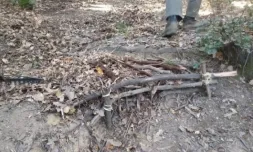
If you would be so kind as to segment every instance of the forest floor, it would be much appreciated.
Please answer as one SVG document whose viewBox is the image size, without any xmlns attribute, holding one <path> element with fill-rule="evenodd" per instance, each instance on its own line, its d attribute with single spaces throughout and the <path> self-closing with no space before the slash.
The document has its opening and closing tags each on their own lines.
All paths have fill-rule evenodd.
<svg viewBox="0 0 253 152">
<path fill-rule="evenodd" d="M 93 126 L 88 126 L 94 117 L 93 113 L 97 106 L 97 102 L 82 104 L 75 114 L 62 117 L 62 113 L 48 110 L 53 106 L 66 103 L 60 102 L 63 92 L 52 93 L 55 86 L 65 89 L 65 93 L 70 99 L 73 93 L 79 94 L 95 88 L 100 84 L 89 81 L 100 81 L 97 79 L 93 79 L 94 71 L 86 61 L 99 58 L 102 53 L 114 54 L 118 56 L 130 56 L 138 58 L 158 57 L 165 58 L 173 63 L 191 67 L 202 61 L 207 61 L 207 72 L 218 72 L 231 71 L 233 67 L 225 62 L 205 56 L 196 47 L 196 41 L 201 37 L 194 31 L 184 31 L 180 30 L 178 34 L 169 39 L 160 36 L 165 26 L 164 18 L 165 2 L 161 0 L 152 1 L 132 0 L 117 1 L 113 0 L 46 0 L 42 0 L 34 11 L 25 11 L 2 0 L 0 7 L 0 54 L 4 75 L 18 75 L 41 76 L 50 81 L 50 86 L 31 87 L 23 86 L 7 87 L 7 90 L 1 89 L 0 106 L 0 152 L 95 152 L 125 151 L 150 152 L 253 152 L 253 89 L 251 85 L 243 81 L 240 77 L 222 78 L 218 80 L 218 84 L 212 86 L 213 95 L 210 100 L 203 91 L 193 92 L 189 89 L 181 92 L 163 92 L 153 99 L 149 99 L 147 94 L 136 98 L 127 98 L 117 105 L 122 107 L 114 109 L 113 122 L 113 130 L 107 130 L 103 118 Z M 212 18 L 212 11 L 205 2 L 201 8 L 199 20 Z M 118 68 L 116 72 L 120 73 L 129 72 Z M 70 91 L 66 88 L 73 88 L 79 91 Z M 140 107 L 136 106 L 136 102 L 141 102 Z M 82 73 L 89 74 L 86 78 Z"/>
</svg>

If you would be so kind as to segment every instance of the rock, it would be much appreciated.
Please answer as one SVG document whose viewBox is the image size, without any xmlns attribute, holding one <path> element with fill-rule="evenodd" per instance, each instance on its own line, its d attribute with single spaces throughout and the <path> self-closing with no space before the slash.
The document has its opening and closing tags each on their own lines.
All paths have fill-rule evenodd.
<svg viewBox="0 0 253 152">
<path fill-rule="evenodd" d="M 249 84 L 253 86 L 253 78 L 249 83 Z"/>
<path fill-rule="evenodd" d="M 226 66 L 225 64 L 221 64 L 220 67 L 221 70 L 224 70 Z"/>
<path fill-rule="evenodd" d="M 213 129 L 209 128 L 207 130 L 210 134 L 215 135 L 215 131 Z"/>
<path fill-rule="evenodd" d="M 232 67 L 231 65 L 227 67 L 228 72 L 229 71 L 233 71 L 233 65 Z"/>
</svg>

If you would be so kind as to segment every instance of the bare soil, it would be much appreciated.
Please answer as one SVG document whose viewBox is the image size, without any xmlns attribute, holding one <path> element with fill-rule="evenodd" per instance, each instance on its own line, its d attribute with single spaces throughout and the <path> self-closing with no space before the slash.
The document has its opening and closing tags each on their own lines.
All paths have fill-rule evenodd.
<svg viewBox="0 0 253 152">
<path fill-rule="evenodd" d="M 0 109 L 0 152 L 107 152 L 113 151 L 160 152 L 253 152 L 253 88 L 238 77 L 219 79 L 217 85 L 212 86 L 213 96 L 209 101 L 203 89 L 196 92 L 190 89 L 175 93 L 165 92 L 153 99 L 139 97 L 128 99 L 117 103 L 114 108 L 113 123 L 113 130 L 107 130 L 103 119 L 90 128 L 89 123 L 94 117 L 93 113 L 95 102 L 84 105 L 73 115 L 68 115 L 63 119 L 60 113 L 46 111 L 48 105 L 28 100 L 18 100 L 19 96 L 14 95 L 8 98 L 1 94 Z M 33 65 L 53 66 L 49 63 L 60 56 L 69 57 L 82 57 L 87 52 L 110 52 L 122 56 L 128 55 L 146 58 L 154 55 L 167 58 L 172 62 L 184 65 L 191 66 L 199 60 L 208 60 L 208 72 L 228 71 L 228 65 L 223 62 L 201 56 L 194 46 L 198 36 L 194 31 L 179 31 L 178 35 L 168 39 L 160 37 L 165 24 L 163 20 L 165 2 L 160 0 L 154 2 L 137 0 L 117 1 L 94 0 L 86 1 L 77 0 L 67 1 L 53 0 L 55 1 L 42 0 L 34 11 L 21 10 L 3 1 L 0 7 L 0 44 L 1 58 L 4 63 L 2 67 L 9 74 L 32 73 L 40 76 L 38 69 L 26 70 L 32 61 Z M 202 12 L 206 11 L 206 4 L 203 4 Z M 199 16 L 200 20 L 211 16 Z M 136 107 L 138 102 L 141 107 Z M 50 80 L 54 81 L 52 76 Z"/>
</svg>

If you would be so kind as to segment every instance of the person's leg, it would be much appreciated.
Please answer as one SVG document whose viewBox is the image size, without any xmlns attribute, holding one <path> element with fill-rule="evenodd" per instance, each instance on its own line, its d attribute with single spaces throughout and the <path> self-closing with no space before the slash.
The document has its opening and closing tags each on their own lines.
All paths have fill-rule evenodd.
<svg viewBox="0 0 253 152">
<path fill-rule="evenodd" d="M 167 17 L 175 15 L 182 18 L 182 0 L 166 0 L 166 17 Z"/>
<path fill-rule="evenodd" d="M 199 12 L 202 0 L 188 0 L 188 5 L 185 17 L 184 16 L 183 22 L 184 28 L 192 28 L 200 26 L 198 22 L 196 22 L 196 17 L 198 16 L 198 12 Z"/>
<path fill-rule="evenodd" d="M 182 0 L 166 0 L 166 18 L 167 24 L 164 31 L 162 36 L 165 37 L 169 37 L 177 33 L 178 27 L 178 23 L 181 19 L 182 21 Z"/>
<path fill-rule="evenodd" d="M 196 18 L 198 16 L 198 12 L 199 12 L 202 0 L 188 0 L 188 5 L 186 13 L 186 16 Z"/>
</svg>

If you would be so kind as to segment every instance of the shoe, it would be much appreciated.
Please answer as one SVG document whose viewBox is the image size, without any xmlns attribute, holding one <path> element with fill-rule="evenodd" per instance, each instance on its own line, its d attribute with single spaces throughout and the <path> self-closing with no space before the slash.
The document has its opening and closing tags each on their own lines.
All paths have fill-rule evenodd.
<svg viewBox="0 0 253 152">
<path fill-rule="evenodd" d="M 162 37 L 171 37 L 173 35 L 177 34 L 179 23 L 176 15 L 172 15 L 174 16 L 170 16 L 167 18 L 167 22 L 164 32 L 162 33 Z"/>
<path fill-rule="evenodd" d="M 183 20 L 183 29 L 185 30 L 189 30 L 197 28 L 202 27 L 208 24 L 208 23 L 203 21 L 201 22 L 197 21 L 194 17 L 185 16 Z"/>
</svg>

